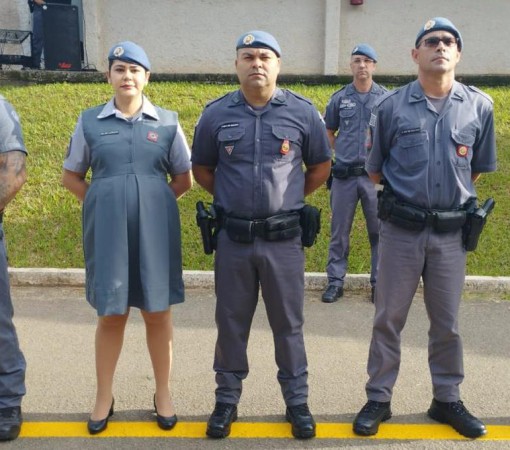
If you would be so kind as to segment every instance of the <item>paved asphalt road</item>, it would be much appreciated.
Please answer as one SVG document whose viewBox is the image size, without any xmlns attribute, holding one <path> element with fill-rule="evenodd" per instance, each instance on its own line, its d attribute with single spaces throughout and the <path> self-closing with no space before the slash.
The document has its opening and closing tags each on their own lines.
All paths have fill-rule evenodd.
<svg viewBox="0 0 510 450">
<path fill-rule="evenodd" d="M 87 304 L 81 287 L 12 287 L 16 323 L 22 347 L 28 363 L 26 396 L 22 404 L 26 422 L 85 422 L 93 403 L 95 382 L 93 353 L 95 313 Z M 306 318 L 305 333 L 309 362 L 310 406 L 318 423 L 349 423 L 365 401 L 366 360 L 370 338 L 373 309 L 366 292 L 347 293 L 341 301 L 328 305 L 320 302 L 320 291 L 308 291 L 306 297 Z M 510 302 L 489 293 L 482 298 L 480 294 L 467 294 L 461 308 L 460 327 L 464 338 L 466 378 L 462 386 L 463 399 L 470 410 L 491 425 L 510 425 Z M 174 349 L 173 394 L 180 422 L 205 422 L 214 404 L 214 379 L 212 364 L 215 336 L 213 290 L 188 289 L 186 303 L 173 307 L 175 332 Z M 14 442 L 0 445 L 1 449 L 75 449 L 140 448 L 169 449 L 333 449 L 337 448 L 396 449 L 509 449 L 510 441 L 474 441 L 434 440 L 432 435 L 430 440 L 317 439 L 309 441 L 298 441 L 291 439 L 231 439 L 223 440 L 163 438 L 21 438 Z M 425 414 L 431 400 L 431 388 L 427 362 L 427 320 L 422 297 L 417 294 L 403 337 L 402 365 L 392 404 L 394 416 L 388 423 L 432 424 Z M 272 339 L 261 301 L 253 325 L 249 350 L 251 369 L 239 408 L 240 422 L 284 422 L 284 406 L 277 382 Z M 145 344 L 143 323 L 137 310 L 133 310 L 115 380 L 116 411 L 112 421 L 150 421 L 153 390 L 153 376 Z"/>
</svg>

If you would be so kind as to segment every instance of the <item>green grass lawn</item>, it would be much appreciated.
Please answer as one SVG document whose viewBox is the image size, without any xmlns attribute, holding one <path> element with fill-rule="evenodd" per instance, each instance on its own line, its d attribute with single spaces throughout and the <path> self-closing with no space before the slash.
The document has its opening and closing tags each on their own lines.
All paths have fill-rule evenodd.
<svg viewBox="0 0 510 450">
<path fill-rule="evenodd" d="M 68 142 L 79 114 L 84 109 L 107 101 L 112 94 L 108 84 L 72 84 L 62 83 L 30 86 L 2 86 L 0 91 L 15 107 L 21 118 L 26 145 L 30 153 L 28 160 L 28 181 L 6 212 L 5 223 L 10 265 L 14 267 L 83 267 L 81 236 L 81 204 L 60 185 L 62 166 Z M 510 146 L 510 88 L 484 88 L 495 100 L 498 153 L 498 172 L 482 176 L 478 184 L 478 192 L 481 200 L 493 195 L 497 204 L 483 234 L 477 251 L 468 255 L 468 275 L 510 276 L 509 236 L 510 218 L 510 156 L 507 150 Z M 237 87 L 236 85 L 174 82 L 150 83 L 145 92 L 155 104 L 178 112 L 181 123 L 191 145 L 194 126 L 205 104 L 209 101 Z M 184 269 L 212 270 L 213 257 L 203 255 L 199 232 L 195 224 L 195 202 L 200 199 L 209 201 L 211 197 L 197 185 L 179 201 L 181 210 Z M 321 188 L 310 197 L 308 201 L 323 209 L 323 228 L 317 244 L 306 251 L 307 256 L 306 271 L 324 272 L 327 259 L 330 212 L 327 189 Z M 349 273 L 369 273 L 369 247 L 362 214 L 358 210 L 353 227 Z M 314 86 L 290 85 L 288 87 L 311 99 L 322 113 L 328 98 L 340 86 L 328 85 Z"/>
</svg>

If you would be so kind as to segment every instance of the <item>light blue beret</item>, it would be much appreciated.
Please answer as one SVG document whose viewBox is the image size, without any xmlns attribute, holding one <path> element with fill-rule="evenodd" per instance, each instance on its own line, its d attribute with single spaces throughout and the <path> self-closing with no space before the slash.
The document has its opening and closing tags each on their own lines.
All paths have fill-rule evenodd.
<svg viewBox="0 0 510 450">
<path fill-rule="evenodd" d="M 270 34 L 266 32 L 262 31 L 255 30 L 243 34 L 239 38 L 236 45 L 236 50 L 243 48 L 267 48 L 271 50 L 279 57 L 281 56 L 281 50 L 279 45 L 275 38 Z"/>
<path fill-rule="evenodd" d="M 372 47 L 367 44 L 362 43 L 355 46 L 351 53 L 351 55 L 363 55 L 371 59 L 375 62 L 377 62 L 377 55 L 375 51 Z"/>
<path fill-rule="evenodd" d="M 150 71 L 150 63 L 148 58 L 143 48 L 136 44 L 130 41 L 123 41 L 113 46 L 110 50 L 108 56 L 108 60 L 112 61 L 117 60 L 132 63 L 139 65 L 143 67 L 148 71 Z"/>
<path fill-rule="evenodd" d="M 459 50 L 462 50 L 462 38 L 460 33 L 454 25 L 449 19 L 441 17 L 436 17 L 427 21 L 420 30 L 417 36 L 415 43 L 415 47 L 417 46 L 424 35 L 431 32 L 441 30 L 448 31 L 457 38 Z"/>
</svg>

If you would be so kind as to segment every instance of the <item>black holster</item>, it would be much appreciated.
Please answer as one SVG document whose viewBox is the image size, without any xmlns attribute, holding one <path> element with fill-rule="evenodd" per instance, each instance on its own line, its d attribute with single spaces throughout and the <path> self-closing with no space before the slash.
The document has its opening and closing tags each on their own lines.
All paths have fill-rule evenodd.
<svg viewBox="0 0 510 450">
<path fill-rule="evenodd" d="M 321 210 L 311 205 L 306 204 L 300 211 L 300 224 L 302 232 L 301 238 L 303 247 L 311 247 L 316 242 L 317 236 L 320 232 L 321 226 Z"/>
<path fill-rule="evenodd" d="M 204 250 L 205 254 L 212 254 L 216 248 L 218 228 L 219 222 L 216 211 L 213 205 L 211 205 L 206 210 L 206 208 L 201 200 L 196 203 L 196 211 L 197 209 L 196 219 L 197 225 L 200 229 Z"/>
<path fill-rule="evenodd" d="M 493 198 L 488 198 L 480 208 L 474 198 L 467 210 L 467 214 L 466 221 L 462 229 L 463 235 L 463 244 L 466 251 L 474 251 L 477 247 L 479 239 L 485 225 L 488 216 L 492 211 L 495 205 L 495 202 Z"/>
</svg>

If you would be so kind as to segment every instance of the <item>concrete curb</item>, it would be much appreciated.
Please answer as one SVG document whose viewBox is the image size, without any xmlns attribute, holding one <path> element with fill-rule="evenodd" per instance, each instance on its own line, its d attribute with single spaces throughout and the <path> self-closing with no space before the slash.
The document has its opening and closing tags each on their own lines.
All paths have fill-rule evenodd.
<svg viewBox="0 0 510 450">
<path fill-rule="evenodd" d="M 28 268 L 9 268 L 10 282 L 12 286 L 39 286 L 48 287 L 52 286 L 83 287 L 85 282 L 85 269 Z M 466 276 L 465 291 L 480 292 L 510 293 L 510 277 Z M 185 286 L 191 289 L 195 288 L 212 289 L 214 285 L 214 271 L 197 271 L 185 270 L 183 274 Z M 368 290 L 370 286 L 368 274 L 347 274 L 344 287 L 349 290 Z M 305 289 L 310 290 L 323 290 L 327 284 L 327 277 L 325 273 L 309 272 L 305 274 Z"/>
</svg>

